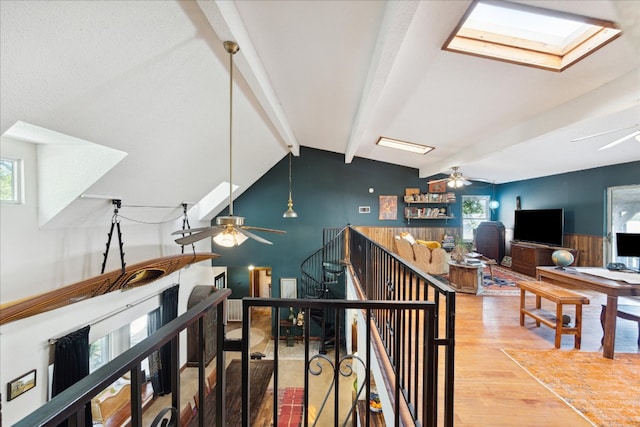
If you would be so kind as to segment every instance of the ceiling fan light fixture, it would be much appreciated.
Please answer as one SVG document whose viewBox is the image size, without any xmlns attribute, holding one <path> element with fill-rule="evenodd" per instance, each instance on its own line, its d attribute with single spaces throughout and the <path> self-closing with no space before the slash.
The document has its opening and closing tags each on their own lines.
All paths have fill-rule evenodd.
<svg viewBox="0 0 640 427">
<path fill-rule="evenodd" d="M 226 229 L 217 235 L 213 237 L 213 241 L 217 244 L 224 247 L 231 247 L 238 246 L 248 239 L 246 236 L 238 232 L 234 229 Z"/>
<path fill-rule="evenodd" d="M 425 154 L 429 152 L 435 148 L 424 145 L 385 137 L 381 137 L 377 140 L 376 145 L 410 152 L 420 154 Z"/>
<path fill-rule="evenodd" d="M 292 191 L 292 155 L 291 150 L 292 146 L 289 146 L 289 181 L 288 205 L 287 203 L 288 208 L 283 214 L 283 218 L 296 218 L 298 217 L 297 213 L 293 210 Z"/>
<path fill-rule="evenodd" d="M 460 188 L 464 186 L 464 180 L 456 178 L 451 180 L 447 183 L 447 186 L 451 188 Z"/>
</svg>

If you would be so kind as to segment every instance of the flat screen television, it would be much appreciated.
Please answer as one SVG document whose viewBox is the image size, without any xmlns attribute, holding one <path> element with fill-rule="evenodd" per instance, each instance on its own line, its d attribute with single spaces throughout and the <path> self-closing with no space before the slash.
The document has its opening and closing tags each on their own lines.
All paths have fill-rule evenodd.
<svg viewBox="0 0 640 427">
<path fill-rule="evenodd" d="M 555 209 L 519 210 L 515 210 L 513 240 L 524 242 L 528 242 L 552 246 L 563 247 L 564 221 L 564 211 L 560 208 Z"/>
<path fill-rule="evenodd" d="M 617 256 L 622 257 L 640 257 L 640 233 L 616 233 L 616 242 Z"/>
</svg>

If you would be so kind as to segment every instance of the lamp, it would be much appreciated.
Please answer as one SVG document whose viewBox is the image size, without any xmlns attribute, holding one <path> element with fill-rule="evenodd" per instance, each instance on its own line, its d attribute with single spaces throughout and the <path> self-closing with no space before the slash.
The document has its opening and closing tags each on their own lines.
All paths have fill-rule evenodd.
<svg viewBox="0 0 640 427">
<path fill-rule="evenodd" d="M 292 146 L 288 146 L 289 150 L 289 189 L 288 208 L 283 214 L 283 218 L 295 218 L 299 215 L 293 210 L 292 191 L 292 174 L 291 169 L 292 159 L 292 155 L 291 150 Z"/>
</svg>

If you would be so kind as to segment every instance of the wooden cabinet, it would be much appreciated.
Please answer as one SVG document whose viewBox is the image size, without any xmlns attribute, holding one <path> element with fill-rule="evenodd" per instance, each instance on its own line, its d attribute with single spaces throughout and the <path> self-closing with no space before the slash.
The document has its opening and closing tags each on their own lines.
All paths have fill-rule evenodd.
<svg viewBox="0 0 640 427">
<path fill-rule="evenodd" d="M 493 221 L 487 221 L 480 223 L 476 230 L 476 247 L 477 251 L 486 257 L 494 260 L 499 264 L 501 263 L 502 259 L 505 255 L 505 227 L 501 222 Z"/>
<path fill-rule="evenodd" d="M 577 263 L 577 250 L 569 248 L 553 247 L 542 245 L 538 245 L 530 243 L 517 243 L 513 242 L 511 248 L 512 264 L 511 268 L 515 271 L 532 277 L 536 277 L 536 266 L 553 266 L 552 253 L 557 250 L 563 249 L 571 252 Z"/>
<path fill-rule="evenodd" d="M 477 294 L 481 292 L 483 288 L 482 284 L 483 264 L 479 264 L 473 265 L 456 263 L 452 261 L 449 264 L 449 280 L 450 286 L 459 292 Z"/>
<path fill-rule="evenodd" d="M 215 307 L 211 307 L 206 313 L 204 318 L 205 336 L 205 365 L 209 364 L 216 354 L 217 311 Z M 187 366 L 198 366 L 198 321 L 188 327 L 187 336 Z M 187 309 L 191 308 L 203 300 L 217 290 L 212 286 L 200 286 L 194 287 L 187 303 Z"/>
<path fill-rule="evenodd" d="M 432 193 L 405 195 L 404 201 L 407 205 L 404 210 L 404 216 L 407 221 L 419 219 L 449 219 L 453 217 L 448 205 L 456 202 L 455 193 L 452 192 L 448 193 Z"/>
</svg>

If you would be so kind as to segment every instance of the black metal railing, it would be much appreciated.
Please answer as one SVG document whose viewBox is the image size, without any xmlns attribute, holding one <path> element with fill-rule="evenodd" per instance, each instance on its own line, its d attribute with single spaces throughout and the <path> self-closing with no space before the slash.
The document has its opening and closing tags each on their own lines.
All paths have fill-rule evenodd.
<svg viewBox="0 0 640 427">
<path fill-rule="evenodd" d="M 403 365 L 396 363 L 391 373 L 391 383 L 378 383 L 376 390 L 381 398 L 382 406 L 389 410 L 382 414 L 374 414 L 369 409 L 369 400 L 375 383 L 372 379 L 373 359 L 381 356 L 381 340 L 395 348 L 393 353 L 398 354 L 402 341 L 407 340 L 414 344 L 424 372 L 437 372 L 437 359 L 433 357 L 438 345 L 435 335 L 436 305 L 430 301 L 376 301 L 243 298 L 243 319 L 250 319 L 252 307 L 274 307 L 277 319 L 283 311 L 292 309 L 304 312 L 303 339 L 299 353 L 299 360 L 304 362 L 304 370 L 298 373 L 304 382 L 303 392 L 304 396 L 301 402 L 303 417 L 299 422 L 304 427 L 323 425 L 343 426 L 352 425 L 355 417 L 360 417 L 361 425 L 368 426 L 374 424 L 373 417 L 381 418 L 374 425 L 433 425 L 429 420 L 436 420 L 430 413 L 438 410 L 437 405 L 431 403 L 424 412 L 429 414 L 424 423 L 412 416 L 403 396 L 402 382 L 394 379 L 402 377 Z M 310 340 L 310 314 L 315 308 L 320 310 L 332 307 L 336 324 L 353 314 L 359 316 L 357 337 L 362 337 L 357 354 L 337 346 L 332 352 L 326 355 L 319 352 L 312 336 Z M 291 360 L 280 360 L 283 343 L 279 328 L 274 337 L 275 346 L 265 356 L 267 360 L 273 360 L 273 390 L 280 390 L 280 371 L 285 370 L 290 374 L 295 368 Z M 252 402 L 249 387 L 243 387 L 242 406 L 242 425 L 248 427 L 257 421 L 250 418 Z M 251 365 L 249 341 L 244 339 L 242 350 L 243 379 L 249 378 Z M 392 330 L 395 338 L 391 340 L 382 340 L 378 332 L 381 319 L 393 319 L 384 330 Z M 279 410 L 278 393 L 274 392 L 272 397 L 273 425 L 279 425 Z M 421 395 L 425 397 L 435 394 L 434 387 L 421 381 Z M 339 385 L 340 381 L 357 384 L 353 391 L 345 392 Z M 249 336 L 250 322 L 243 322 L 243 336 Z M 331 380 L 314 381 L 314 378 L 325 374 Z M 336 329 L 337 341 L 341 341 L 341 329 Z M 415 375 L 422 375 L 420 370 L 415 367 Z M 311 390 L 315 391 L 315 400 L 311 395 Z M 260 404 L 265 405 L 264 399 Z"/>
<path fill-rule="evenodd" d="M 130 397 L 132 427 L 142 427 L 142 402 L 140 393 L 143 382 L 141 364 L 143 360 L 166 344 L 171 345 L 171 400 L 173 408 L 180 408 L 179 334 L 190 325 L 198 322 L 198 380 L 200 401 L 204 401 L 205 382 L 204 343 L 204 316 L 210 308 L 215 307 L 218 319 L 223 319 L 224 302 L 232 292 L 228 288 L 216 292 L 161 328 L 151 335 L 94 372 L 79 381 L 15 424 L 14 427 L 56 426 L 67 419 L 70 426 L 85 427 L 85 408 L 90 401 L 107 387 L 128 372 L 131 378 Z M 224 372 L 224 322 L 217 322 L 217 373 Z M 221 409 L 224 402 L 224 387 L 216 387 L 218 407 L 215 414 L 220 414 L 216 421 L 219 426 L 224 425 L 224 413 Z M 202 416 L 198 426 L 205 426 Z M 217 383 L 224 385 L 223 381 Z"/>
<path fill-rule="evenodd" d="M 454 342 L 455 291 L 431 276 L 425 274 L 354 229 L 346 228 L 332 234 L 327 242 L 329 258 L 321 258 L 319 272 L 324 275 L 322 263 L 332 260 L 341 268 L 345 286 L 357 295 L 344 299 L 323 298 L 315 299 L 243 299 L 242 340 L 225 340 L 225 324 L 218 321 L 216 337 L 216 379 L 214 411 L 207 411 L 205 364 L 205 331 L 204 316 L 213 306 L 217 311 L 217 319 L 223 319 L 223 303 L 231 293 L 226 289 L 218 291 L 113 360 L 51 400 L 15 425 L 20 427 L 53 426 L 66 419 L 71 419 L 70 425 L 84 426 L 85 404 L 128 371 L 131 377 L 131 427 L 142 427 L 142 404 L 139 392 L 142 384 L 141 361 L 167 343 L 171 346 L 172 407 L 180 409 L 179 333 L 192 324 L 198 324 L 198 396 L 200 404 L 197 417 L 189 425 L 225 426 L 225 356 L 229 351 L 242 352 L 242 424 L 250 426 L 250 406 L 257 402 L 248 402 L 252 383 L 249 368 L 251 362 L 249 332 L 252 307 L 274 307 L 276 319 L 282 319 L 281 310 L 293 308 L 304 311 L 302 331 L 304 370 L 303 426 L 316 426 L 322 417 L 332 416 L 329 425 L 346 425 L 358 415 L 363 425 L 369 426 L 374 417 L 383 417 L 385 425 L 453 426 Z M 311 333 L 311 316 L 314 311 L 328 313 L 329 321 L 335 325 L 345 325 L 357 317 L 357 328 L 350 335 L 357 334 L 358 354 L 344 344 L 351 328 L 335 328 L 335 347 L 332 353 L 319 351 L 322 347 Z M 273 351 L 263 357 L 274 362 L 273 422 L 276 426 L 279 417 L 277 400 L 281 362 L 289 369 L 290 362 L 280 357 L 281 334 L 280 327 L 274 330 Z M 310 398 L 312 378 L 319 376 L 328 372 L 334 377 L 319 402 Z M 372 414 L 368 405 L 374 368 L 379 374 L 376 386 L 384 402 L 382 414 Z M 360 372 L 354 396 L 340 391 L 339 382 L 356 372 Z"/>
<path fill-rule="evenodd" d="M 397 373 L 396 379 L 399 383 L 403 398 L 417 424 L 433 426 L 438 425 L 438 416 L 442 417 L 442 425 L 453 426 L 454 358 L 455 330 L 455 291 L 435 278 L 406 263 L 402 258 L 386 249 L 351 227 L 349 231 L 349 255 L 353 277 L 362 293 L 362 298 L 383 301 L 432 301 L 435 306 L 436 317 L 434 322 L 420 325 L 418 329 L 425 329 L 425 333 L 434 334 L 436 347 L 427 349 L 427 355 L 423 354 L 419 343 L 398 334 L 392 327 L 397 320 L 391 312 L 381 312 L 376 314 L 377 326 L 390 364 Z M 407 331 L 409 336 L 419 333 L 410 321 Z M 427 358 L 429 368 L 422 368 L 423 357 Z M 443 396 L 441 412 L 437 410 L 440 396 Z"/>
</svg>

